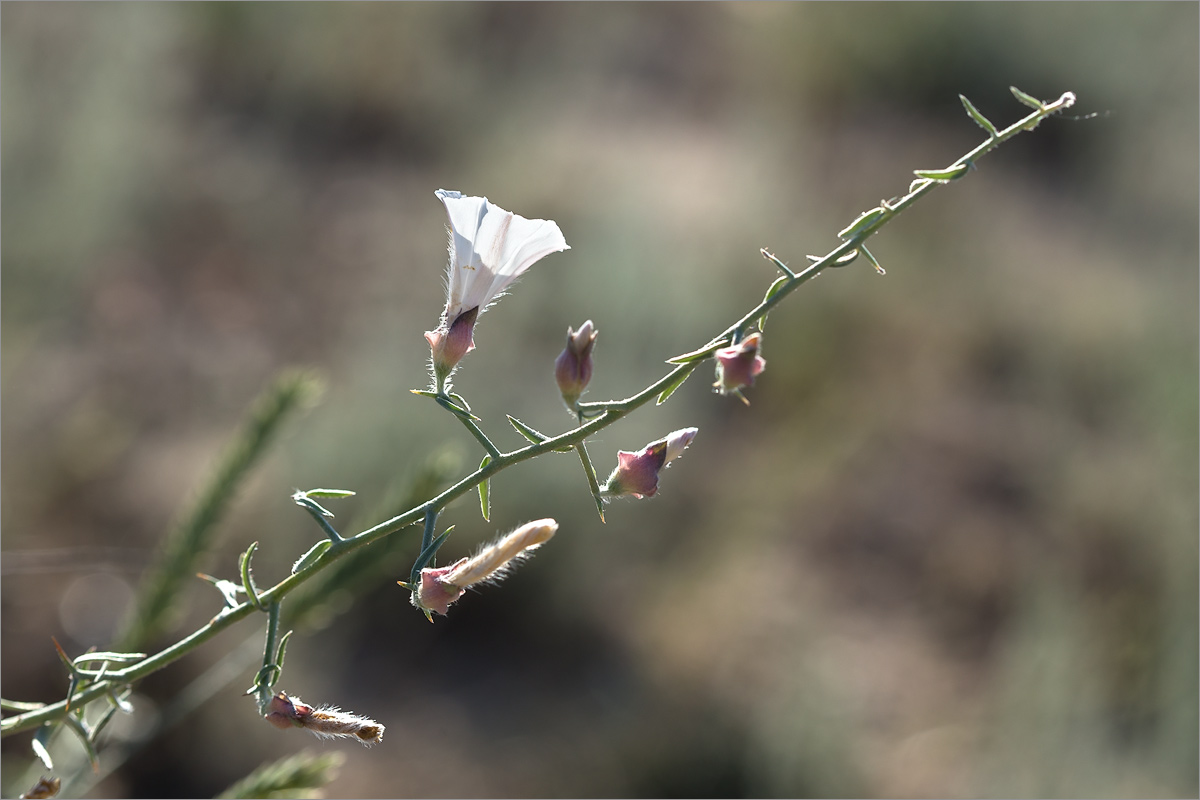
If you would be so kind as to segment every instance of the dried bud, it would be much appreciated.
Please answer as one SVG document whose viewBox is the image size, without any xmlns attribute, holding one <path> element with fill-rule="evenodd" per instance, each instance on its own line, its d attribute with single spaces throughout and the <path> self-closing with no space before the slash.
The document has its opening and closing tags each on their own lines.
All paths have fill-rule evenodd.
<svg viewBox="0 0 1200 800">
<path fill-rule="evenodd" d="M 734 345 L 719 350 L 714 354 L 717 362 L 715 389 L 722 395 L 735 394 L 744 402 L 749 403 L 740 393 L 740 388 L 753 386 L 755 377 L 762 372 L 766 364 L 765 360 L 759 355 L 762 339 L 761 333 L 755 332 Z"/>
<path fill-rule="evenodd" d="M 324 706 L 315 708 L 305 703 L 299 697 L 290 697 L 281 691 L 274 695 L 269 702 L 264 717 L 269 723 L 280 729 L 295 727 L 305 728 L 319 737 L 332 738 L 354 738 L 367 746 L 382 742 L 385 727 L 371 719 L 342 711 L 335 707 Z"/>
<path fill-rule="evenodd" d="M 636 453 L 624 451 L 618 451 L 618 465 L 601 489 L 603 495 L 610 497 L 630 495 L 639 499 L 652 496 L 657 492 L 659 472 L 671 461 L 678 457 L 689 445 L 698 431 L 698 428 L 688 428 L 672 432 L 666 437 L 649 444 Z"/>
<path fill-rule="evenodd" d="M 528 523 L 482 548 L 475 556 L 463 558 L 447 567 L 422 569 L 419 583 L 412 595 L 411 602 L 432 620 L 432 612 L 446 615 L 449 605 L 461 597 L 465 589 L 472 585 L 502 579 L 512 565 L 530 555 L 534 550 L 553 536 L 557 529 L 557 522 L 552 519 L 543 519 Z"/>
<path fill-rule="evenodd" d="M 61 787 L 61 779 L 54 777 L 49 777 L 43 776 L 39 780 L 32 788 L 19 796 L 23 800 L 42 800 L 55 797 L 58 793 Z"/>
<path fill-rule="evenodd" d="M 562 395 L 568 407 L 573 408 L 592 377 L 593 365 L 591 354 L 598 333 L 594 328 L 591 320 L 587 320 L 577 332 L 568 327 L 566 347 L 557 359 L 555 365 L 555 376 Z"/>
</svg>

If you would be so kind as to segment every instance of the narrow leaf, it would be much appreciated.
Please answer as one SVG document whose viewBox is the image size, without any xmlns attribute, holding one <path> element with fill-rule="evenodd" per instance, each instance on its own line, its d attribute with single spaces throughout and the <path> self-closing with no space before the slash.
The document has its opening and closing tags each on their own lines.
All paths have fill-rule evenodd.
<svg viewBox="0 0 1200 800">
<path fill-rule="evenodd" d="M 280 639 L 274 664 L 280 670 L 282 670 L 286 653 L 286 648 L 293 631 L 289 629 Z"/>
<path fill-rule="evenodd" d="M 29 711 L 35 711 L 45 707 L 46 703 L 36 702 L 16 701 L 5 699 L 0 699 L 0 709 L 8 712 L 21 713 Z"/>
<path fill-rule="evenodd" d="M 830 266 L 835 268 L 839 268 L 847 266 L 857 260 L 860 254 L 858 249 L 853 249 L 835 260 Z"/>
<path fill-rule="evenodd" d="M 110 661 L 119 663 L 134 662 L 145 658 L 147 654 L 143 653 L 98 652 L 94 652 L 77 656 L 74 660 L 74 664 L 79 665 L 85 663 L 97 661 Z"/>
<path fill-rule="evenodd" d="M 292 500 L 299 506 L 312 513 L 324 517 L 331 518 L 335 517 L 333 513 L 309 497 L 308 493 L 298 491 L 292 495 Z"/>
<path fill-rule="evenodd" d="M 243 584 L 243 588 L 252 604 L 261 611 L 264 608 L 258 596 L 258 591 L 253 579 L 251 568 L 251 564 L 254 553 L 258 546 L 258 542 L 254 541 L 242 555 L 239 561 L 239 567 Z"/>
<path fill-rule="evenodd" d="M 510 415 L 506 415 L 512 427 L 529 441 L 534 444 L 539 444 L 547 440 L 548 437 L 522 422 L 518 419 Z"/>
<path fill-rule="evenodd" d="M 961 177 L 967 173 L 969 169 L 969 164 L 958 164 L 948 168 L 939 170 L 915 170 L 914 174 L 921 178 L 938 182 L 948 182 Z"/>
<path fill-rule="evenodd" d="M 96 751 L 89 731 L 83 722 L 71 714 L 67 714 L 63 719 L 66 727 L 73 731 L 77 736 L 84 748 L 90 763 L 94 772 L 98 771 L 98 755 Z"/>
<path fill-rule="evenodd" d="M 846 239 L 852 238 L 875 224 L 884 218 L 889 212 L 881 206 L 879 206 L 865 212 L 858 217 L 848 226 L 838 233 L 839 238 Z"/>
<path fill-rule="evenodd" d="M 482 515 L 485 521 L 490 521 L 490 478 L 480 483 L 478 487 Z M 492 460 L 490 455 L 486 455 L 483 459 L 480 465 L 480 469 L 486 467 Z"/>
<path fill-rule="evenodd" d="M 991 138 L 997 138 L 999 134 L 995 127 L 965 96 L 960 94 L 959 96 L 962 103 L 967 112 L 975 122 L 987 132 Z"/>
<path fill-rule="evenodd" d="M 32 748 L 39 759 L 49 771 L 54 769 L 54 764 L 46 746 L 53 729 L 50 723 L 46 723 L 40 727 L 31 742 Z"/>
<path fill-rule="evenodd" d="M 115 691 L 108 691 L 107 696 L 110 703 L 118 709 L 125 713 L 132 713 L 134 709 L 132 704 L 127 699 L 130 691 L 127 686 L 119 696 Z"/>
<path fill-rule="evenodd" d="M 60 659 L 67 668 L 70 674 L 75 675 L 76 671 L 75 665 L 71 659 L 67 655 L 53 635 L 51 638 L 57 653 Z"/>
<path fill-rule="evenodd" d="M 436 402 L 440 405 L 458 416 L 475 421 L 481 421 L 481 418 L 474 415 L 469 411 L 457 405 L 454 401 L 450 400 L 447 396 L 440 395 L 435 397 Z"/>
<path fill-rule="evenodd" d="M 672 381 L 662 391 L 657 398 L 656 405 L 662 405 L 687 379 L 694 370 L 694 365 L 683 371 Z"/>
<path fill-rule="evenodd" d="M 93 745 L 104 728 L 113 717 L 118 709 L 115 705 L 108 707 L 98 721 L 92 726 L 89 732 L 89 738 Z"/>
<path fill-rule="evenodd" d="M 296 574 L 307 569 L 317 562 L 324 553 L 332 546 L 332 542 L 328 539 L 324 539 L 319 541 L 315 544 L 294 563 L 291 569 L 291 574 Z"/>
<path fill-rule="evenodd" d="M 304 492 L 309 497 L 332 498 L 341 498 L 355 496 L 355 492 L 350 490 L 330 489 L 314 489 Z"/>
<path fill-rule="evenodd" d="M 779 277 L 771 284 L 766 293 L 763 302 L 767 302 L 774 296 L 792 279 L 785 275 Z M 763 330 L 769 313 L 764 313 L 757 319 L 757 326 L 760 331 Z"/>
<path fill-rule="evenodd" d="M 1020 102 L 1030 107 L 1039 111 L 1044 110 L 1045 106 L 1041 101 L 1022 91 L 1014 86 L 1010 86 L 1010 90 L 1016 99 Z"/>
<path fill-rule="evenodd" d="M 667 359 L 666 363 L 681 365 L 692 363 L 704 360 L 708 358 L 715 352 L 728 344 L 728 337 L 722 337 L 713 341 L 701 348 L 690 352 Z"/>
<path fill-rule="evenodd" d="M 864 246 L 859 248 L 864 256 L 874 267 L 879 275 L 885 275 L 886 272 L 879 262 L 867 248 Z"/>
<path fill-rule="evenodd" d="M 786 265 L 773 254 L 769 252 L 765 247 L 759 250 L 763 257 L 773 262 L 777 268 L 781 270 L 787 278 L 792 278 L 796 277 L 795 273 Z"/>
</svg>

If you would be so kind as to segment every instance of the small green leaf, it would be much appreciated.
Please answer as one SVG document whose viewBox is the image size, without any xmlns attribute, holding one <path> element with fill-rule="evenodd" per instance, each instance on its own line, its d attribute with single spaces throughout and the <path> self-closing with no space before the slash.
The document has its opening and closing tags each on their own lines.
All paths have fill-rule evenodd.
<svg viewBox="0 0 1200 800">
<path fill-rule="evenodd" d="M 147 654 L 143 653 L 132 653 L 110 652 L 106 651 L 104 652 L 94 652 L 85 654 L 78 656 L 74 659 L 74 664 L 79 665 L 85 663 L 97 661 L 110 661 L 119 663 L 134 662 L 145 658 Z"/>
<path fill-rule="evenodd" d="M 786 275 L 779 277 L 771 284 L 766 293 L 763 302 L 767 302 L 785 286 L 791 279 Z M 760 331 L 764 329 L 768 314 L 765 313 L 757 319 L 757 326 Z"/>
<path fill-rule="evenodd" d="M 681 365 L 692 363 L 704 360 L 710 357 L 715 352 L 728 344 L 728 337 L 723 337 L 714 340 L 699 349 L 667 359 L 666 363 Z"/>
<path fill-rule="evenodd" d="M 304 492 L 297 491 L 292 497 L 293 501 L 299 506 L 309 511 L 310 513 L 329 518 L 333 518 L 334 514 L 311 498 Z"/>
<path fill-rule="evenodd" d="M 995 127 L 965 96 L 960 94 L 959 96 L 962 103 L 967 112 L 975 122 L 987 132 L 991 138 L 998 138 L 999 134 Z"/>
<path fill-rule="evenodd" d="M 694 365 L 691 365 L 681 373 L 662 390 L 657 399 L 656 405 L 662 405 L 688 378 L 694 369 Z"/>
<path fill-rule="evenodd" d="M 93 770 L 98 769 L 98 755 L 95 749 L 90 732 L 84 723 L 72 714 L 67 714 L 63 718 L 65 725 L 76 734 L 84 748 Z"/>
<path fill-rule="evenodd" d="M 456 393 L 452 393 L 448 395 L 464 410 L 470 412 L 471 410 L 469 405 L 465 399 L 460 395 Z"/>
<path fill-rule="evenodd" d="M 879 275 L 885 275 L 886 272 L 879 262 L 870 252 L 865 246 L 859 248 L 863 254 L 874 267 Z"/>
<path fill-rule="evenodd" d="M 921 178 L 938 182 L 948 182 L 959 178 L 966 174 L 970 168 L 970 164 L 958 164 L 948 168 L 939 170 L 915 170 L 914 174 Z"/>
<path fill-rule="evenodd" d="M 239 560 L 239 566 L 244 590 L 250 602 L 259 610 L 265 610 L 258 596 L 258 591 L 253 579 L 251 567 L 252 559 L 259 543 L 255 540 L 241 556 Z"/>
<path fill-rule="evenodd" d="M 763 257 L 773 262 L 777 268 L 778 268 L 789 278 L 793 278 L 797 275 L 786 265 L 773 254 L 769 252 L 766 248 L 761 248 L 760 251 Z"/>
<path fill-rule="evenodd" d="M 879 206 L 865 212 L 858 217 L 848 226 L 838 233 L 839 238 L 846 239 L 852 238 L 882 220 L 889 212 L 881 206 Z"/>
<path fill-rule="evenodd" d="M 1010 86 L 1010 90 L 1016 99 L 1023 104 L 1039 111 L 1044 110 L 1045 106 L 1041 101 L 1025 93 L 1014 86 Z"/>
<path fill-rule="evenodd" d="M 475 421 L 481 421 L 481 418 L 473 415 L 470 411 L 459 406 L 447 396 L 440 395 L 435 397 L 436 402 L 440 405 L 458 416 Z"/>
<path fill-rule="evenodd" d="M 48 770 L 54 770 L 54 764 L 46 746 L 53 728 L 49 722 L 40 727 L 32 740 L 31 745 L 34 752 L 38 758 Z"/>
<path fill-rule="evenodd" d="M 529 441 L 534 444 L 539 444 L 551 437 L 548 437 L 522 422 L 518 419 L 510 415 L 506 415 L 512 427 Z"/>
<path fill-rule="evenodd" d="M 303 493 L 309 497 L 332 498 L 342 498 L 355 496 L 355 492 L 350 490 L 330 489 L 313 489 Z"/>
<path fill-rule="evenodd" d="M 287 645 L 293 632 L 292 630 L 288 630 L 280 639 L 274 664 L 281 672 L 284 662 Z"/>
<path fill-rule="evenodd" d="M 291 574 L 296 574 L 307 569 L 316 563 L 327 550 L 332 546 L 332 542 L 328 539 L 322 539 L 316 543 L 297 560 L 293 565 L 291 569 Z"/>
<path fill-rule="evenodd" d="M 102 716 L 91 728 L 89 732 L 89 738 L 94 745 L 99 735 L 118 710 L 117 706 L 113 705 L 106 709 Z"/>
<path fill-rule="evenodd" d="M 134 709 L 132 704 L 128 700 L 128 696 L 131 691 L 127 685 L 119 696 L 114 690 L 107 693 L 107 697 L 110 703 L 115 707 L 125 713 L 132 713 Z"/>
<path fill-rule="evenodd" d="M 830 266 L 834 268 L 839 268 L 847 266 L 857 260 L 860 254 L 858 249 L 853 249 L 836 259 Z"/>
<path fill-rule="evenodd" d="M 490 478 L 481 482 L 478 486 L 482 515 L 485 521 L 490 521 Z M 479 468 L 483 469 L 493 460 L 489 454 L 483 458 Z"/>
<path fill-rule="evenodd" d="M 53 635 L 51 638 L 57 653 L 60 659 L 67 668 L 71 675 L 76 675 L 76 667 L 72 660 L 68 657 L 63 649 L 59 644 Z"/>
</svg>

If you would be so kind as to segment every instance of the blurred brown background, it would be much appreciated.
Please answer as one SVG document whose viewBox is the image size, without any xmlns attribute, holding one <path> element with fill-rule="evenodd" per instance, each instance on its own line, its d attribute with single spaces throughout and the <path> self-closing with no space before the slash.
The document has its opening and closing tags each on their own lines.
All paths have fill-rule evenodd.
<svg viewBox="0 0 1200 800">
<path fill-rule="evenodd" d="M 248 405 L 282 366 L 315 366 L 329 386 L 240 493 L 204 570 L 232 578 L 238 552 L 257 539 L 259 583 L 274 583 L 320 532 L 287 498 L 292 489 L 331 486 L 360 492 L 334 508 L 356 530 L 431 457 L 457 477 L 478 463 L 480 449 L 446 413 L 406 390 L 426 385 L 424 338 L 444 304 L 445 216 L 432 191 L 453 188 L 559 224 L 573 249 L 546 258 L 485 318 L 455 383 L 504 449 L 521 444 L 504 412 L 550 433 L 569 426 L 551 375 L 567 327 L 591 317 L 600 331 L 590 399 L 622 398 L 663 374 L 663 359 L 701 344 L 759 300 L 774 274 L 757 250 L 767 245 L 792 265 L 836 245 L 834 233 L 862 211 L 906 189 L 913 169 L 943 167 L 982 139 L 956 98 L 961 91 L 1000 126 L 1023 116 L 1009 84 L 1046 99 L 1074 90 L 1087 121 L 1055 119 L 1008 145 L 889 225 L 871 247 L 889 270 L 881 279 L 865 263 L 821 276 L 772 314 L 752 408 L 711 394 L 705 369 L 671 399 L 605 431 L 591 447 L 598 469 L 670 430 L 695 424 L 701 433 L 652 501 L 614 503 L 600 524 L 574 456 L 545 457 L 496 478 L 490 524 L 469 497 L 447 509 L 448 558 L 531 517 L 557 517 L 561 533 L 505 584 L 470 595 L 431 627 L 399 589 L 420 533 L 412 527 L 383 570 L 331 595 L 291 641 L 282 689 L 370 715 L 389 726 L 374 750 L 269 728 L 242 697 L 261 658 L 260 621 L 246 622 L 138 687 L 137 714 L 114 728 L 108 752 L 171 716 L 173 698 L 192 681 L 212 675 L 217 693 L 97 785 L 71 788 L 98 796 L 211 796 L 262 762 L 306 748 L 347 753 L 331 797 L 563 796 L 1196 796 L 1197 792 L 1197 272 L 1198 8 L 1190 4 L 4 4 L 2 12 L 3 264 L 3 696 L 51 702 L 66 691 L 50 636 L 74 653 L 107 640 L 158 540 L 231 438 Z M 16 796 L 31 758 L 28 734 L 4 740 L 4 796 Z M 220 606 L 215 591 L 196 580 L 176 636 L 207 620 Z M 222 678 L 217 661 L 244 646 Z"/>
</svg>

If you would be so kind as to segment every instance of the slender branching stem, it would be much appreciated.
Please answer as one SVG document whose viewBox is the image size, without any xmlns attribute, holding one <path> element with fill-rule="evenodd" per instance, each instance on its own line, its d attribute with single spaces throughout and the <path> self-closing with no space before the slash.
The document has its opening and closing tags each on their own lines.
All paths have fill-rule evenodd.
<svg viewBox="0 0 1200 800">
<path fill-rule="evenodd" d="M 430 500 L 335 544 L 325 556 L 258 595 L 258 601 L 272 608 L 269 625 L 277 624 L 278 604 L 287 594 L 345 555 L 424 519 L 423 550 L 430 545 L 438 513 L 450 503 L 505 469 L 552 451 L 580 446 L 591 436 L 654 399 L 697 365 L 694 361 L 676 366 L 648 387 L 622 400 L 578 404 L 579 415 L 596 414 L 591 419 L 563 434 L 503 454 L 471 419 L 459 413 L 455 414 L 491 455 L 491 460 Z M 913 203 L 949 179 L 918 177 L 904 196 L 881 204 L 843 232 L 843 242 L 801 271 L 784 270 L 786 281 L 773 293 L 697 351 L 710 355 L 771 310 L 802 284 L 851 253 L 862 248 L 866 240 Z M 70 699 L 74 708 L 143 678 L 177 660 L 257 610 L 250 601 L 224 609 L 204 626 L 159 652 L 122 669 L 109 670 L 103 678 L 79 689 Z M 960 176 L 979 158 L 1023 131 L 1032 130 L 1040 121 L 1074 104 L 1075 95 L 1067 93 L 992 136 L 941 172 Z M 0 721 L 0 735 L 6 736 L 38 727 L 47 722 L 61 719 L 68 713 L 66 700 L 27 710 Z M 269 627 L 266 659 L 275 658 Z M 17 707 L 5 701 L 5 710 Z"/>
</svg>

